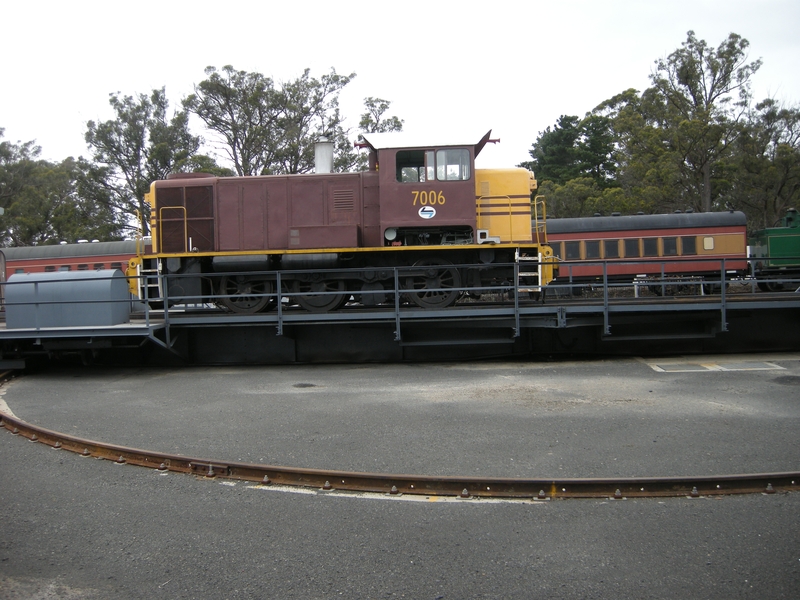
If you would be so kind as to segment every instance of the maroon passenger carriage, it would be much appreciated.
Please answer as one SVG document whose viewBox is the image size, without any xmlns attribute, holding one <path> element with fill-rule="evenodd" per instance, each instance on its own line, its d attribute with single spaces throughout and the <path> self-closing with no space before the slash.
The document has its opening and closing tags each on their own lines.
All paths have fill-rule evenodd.
<svg viewBox="0 0 800 600">
<path fill-rule="evenodd" d="M 555 283 L 577 283 L 600 282 L 605 275 L 610 282 L 631 282 L 638 278 L 650 281 L 676 280 L 720 282 L 724 274 L 725 278 L 743 275 L 747 272 L 747 243 L 746 216 L 741 212 L 730 211 L 713 213 L 680 213 L 666 214 L 549 219 L 547 225 L 548 242 L 559 259 L 558 277 Z M 653 285 L 653 292 L 660 293 L 664 290 L 660 285 Z"/>
<path fill-rule="evenodd" d="M 437 145 L 398 141 L 397 134 L 367 134 L 363 144 L 369 153 L 369 171 L 354 173 L 330 173 L 330 159 L 318 164 L 315 174 L 216 178 L 200 174 L 176 174 L 167 180 L 154 182 L 146 197 L 151 206 L 152 252 L 141 257 L 142 274 L 158 275 L 159 287 L 148 287 L 148 297 L 215 302 L 235 312 L 251 313 L 275 307 L 278 290 L 309 311 L 322 312 L 336 309 L 349 301 L 371 306 L 388 301 L 397 284 L 404 298 L 423 308 L 447 307 L 466 293 L 474 295 L 515 280 L 515 267 L 521 259 L 531 259 L 524 276 L 526 286 L 544 286 L 552 276 L 552 265 L 540 263 L 551 254 L 543 239 L 543 213 L 540 221 L 530 199 L 537 182 L 526 169 L 474 169 L 474 159 L 489 140 L 489 132 L 478 143 Z"/>
</svg>

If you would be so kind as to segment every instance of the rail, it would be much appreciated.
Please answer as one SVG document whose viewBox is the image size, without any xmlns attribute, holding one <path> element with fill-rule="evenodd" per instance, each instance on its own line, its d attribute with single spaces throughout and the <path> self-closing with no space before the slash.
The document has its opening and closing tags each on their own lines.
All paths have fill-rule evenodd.
<svg viewBox="0 0 800 600">
<path fill-rule="evenodd" d="M 36 426 L 0 412 L 0 426 L 13 435 L 57 449 L 123 464 L 139 466 L 163 472 L 173 472 L 213 478 L 248 481 L 265 486 L 292 486 L 332 491 L 385 494 L 391 496 L 406 494 L 453 497 L 464 499 L 503 498 L 537 501 L 564 499 L 597 498 L 621 499 L 635 497 L 693 497 L 760 493 L 795 492 L 800 490 L 800 471 L 709 476 L 617 478 L 499 478 L 370 473 L 298 468 L 226 461 L 169 454 L 138 449 L 85 439 Z"/>
</svg>

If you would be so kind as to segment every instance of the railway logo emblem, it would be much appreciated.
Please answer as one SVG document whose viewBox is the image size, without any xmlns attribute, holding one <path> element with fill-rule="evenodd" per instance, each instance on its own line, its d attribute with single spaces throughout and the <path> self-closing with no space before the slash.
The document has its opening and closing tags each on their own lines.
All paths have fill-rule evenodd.
<svg viewBox="0 0 800 600">
<path fill-rule="evenodd" d="M 418 213 L 421 218 L 425 219 L 429 219 L 433 218 L 436 214 L 435 208 L 428 206 L 424 206 L 419 209 Z"/>
</svg>

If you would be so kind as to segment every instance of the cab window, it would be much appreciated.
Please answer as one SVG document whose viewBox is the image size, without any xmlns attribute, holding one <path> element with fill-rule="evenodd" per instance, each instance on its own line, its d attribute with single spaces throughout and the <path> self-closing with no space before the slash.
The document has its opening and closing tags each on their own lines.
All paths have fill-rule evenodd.
<svg viewBox="0 0 800 600">
<path fill-rule="evenodd" d="M 397 181 L 404 183 L 418 183 L 425 180 L 425 151 L 399 151 L 396 159 Z"/>
<path fill-rule="evenodd" d="M 465 149 L 449 149 L 436 151 L 436 167 L 437 181 L 470 180 L 470 175 L 469 152 Z"/>
<path fill-rule="evenodd" d="M 443 149 L 437 151 L 427 150 L 408 150 L 398 151 L 396 157 L 396 178 L 399 183 L 421 183 L 434 180 L 443 181 L 465 181 L 471 179 L 470 154 L 467 149 Z"/>
</svg>

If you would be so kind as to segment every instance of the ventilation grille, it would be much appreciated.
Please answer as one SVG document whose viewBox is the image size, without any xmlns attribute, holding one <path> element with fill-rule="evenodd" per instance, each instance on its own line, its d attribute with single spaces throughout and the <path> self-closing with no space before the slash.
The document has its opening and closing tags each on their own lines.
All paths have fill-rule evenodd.
<svg viewBox="0 0 800 600">
<path fill-rule="evenodd" d="M 353 212 L 355 208 L 354 194 L 353 190 L 334 190 L 333 195 L 333 212 Z"/>
</svg>

